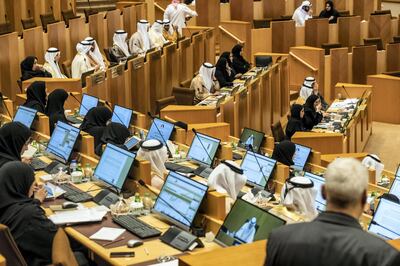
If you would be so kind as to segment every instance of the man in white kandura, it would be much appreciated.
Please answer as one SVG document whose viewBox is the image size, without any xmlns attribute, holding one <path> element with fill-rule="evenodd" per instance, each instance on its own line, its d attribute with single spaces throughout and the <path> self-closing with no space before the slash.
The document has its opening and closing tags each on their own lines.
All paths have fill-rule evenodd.
<svg viewBox="0 0 400 266">
<path fill-rule="evenodd" d="M 172 0 L 172 3 L 167 6 L 164 13 L 164 19 L 168 19 L 175 28 L 177 29 L 179 36 L 182 36 L 182 28 L 186 28 L 186 21 L 191 19 L 191 17 L 198 16 L 197 12 L 191 9 L 186 5 L 185 4 L 180 2 L 180 0 Z"/>
<path fill-rule="evenodd" d="M 61 70 L 59 66 L 60 52 L 58 48 L 52 47 L 46 51 L 46 52 L 44 57 L 46 62 L 43 66 L 44 69 L 49 72 L 52 76 L 52 78 L 67 78 L 61 71 Z"/>
</svg>

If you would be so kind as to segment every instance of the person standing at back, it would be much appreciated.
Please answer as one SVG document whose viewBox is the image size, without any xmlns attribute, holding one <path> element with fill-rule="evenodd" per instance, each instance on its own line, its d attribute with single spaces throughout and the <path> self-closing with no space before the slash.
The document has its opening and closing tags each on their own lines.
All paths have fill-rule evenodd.
<svg viewBox="0 0 400 266">
<path fill-rule="evenodd" d="M 295 22 L 295 24 L 297 27 L 301 27 L 305 26 L 305 21 L 309 19 L 312 19 L 312 8 L 311 10 L 312 5 L 310 1 L 303 1 L 301 5 L 297 8 L 293 14 L 292 18 Z"/>
<path fill-rule="evenodd" d="M 330 164 L 325 173 L 325 183 L 322 187 L 322 196 L 327 202 L 326 211 L 318 215 L 316 219 L 311 222 L 287 225 L 273 231 L 268 238 L 266 266 L 283 265 L 288 266 L 295 265 L 304 265 L 311 266 L 315 265 L 363 266 L 377 265 L 384 266 L 400 265 L 400 253 L 383 240 L 364 231 L 358 221 L 363 212 L 367 200 L 368 178 L 368 171 L 360 162 L 352 158 L 339 158 Z"/>
<path fill-rule="evenodd" d="M 328 18 L 330 24 L 331 23 L 337 23 L 337 19 L 340 15 L 338 11 L 334 8 L 334 4 L 333 1 L 329 0 L 328 2 L 327 0 L 325 5 L 326 5 L 325 9 L 321 11 L 319 17 L 322 18 Z"/>
<path fill-rule="evenodd" d="M 165 10 L 164 15 L 164 20 L 169 20 L 172 26 L 176 28 L 180 38 L 181 36 L 182 38 L 182 28 L 186 28 L 186 21 L 195 16 L 198 16 L 197 12 L 189 8 L 186 4 L 180 2 L 182 1 L 179 0 L 172 0 L 171 4 L 169 4 Z"/>
</svg>

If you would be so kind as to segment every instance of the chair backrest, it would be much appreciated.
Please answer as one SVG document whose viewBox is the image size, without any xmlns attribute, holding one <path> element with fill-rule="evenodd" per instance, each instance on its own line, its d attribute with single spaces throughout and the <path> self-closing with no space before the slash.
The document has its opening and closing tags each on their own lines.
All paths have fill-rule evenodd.
<svg viewBox="0 0 400 266">
<path fill-rule="evenodd" d="M 377 46 L 377 50 L 384 50 L 383 42 L 381 38 L 365 38 L 364 41 L 364 45 L 375 45 Z"/>
<path fill-rule="evenodd" d="M 38 26 L 37 25 L 36 22 L 35 22 L 33 17 L 30 17 L 26 19 L 21 19 L 22 26 L 24 30 L 27 29 L 33 28 Z"/>
<path fill-rule="evenodd" d="M 46 31 L 47 31 L 47 25 L 50 24 L 57 22 L 57 20 L 55 18 L 53 13 L 51 12 L 48 13 L 42 14 L 41 13 L 40 17 L 43 29 Z"/>
<path fill-rule="evenodd" d="M 111 51 L 111 48 L 104 48 L 103 50 L 106 58 L 108 62 L 112 63 L 110 62 L 118 63 L 118 60 Z"/>
<path fill-rule="evenodd" d="M 176 100 L 174 96 L 171 96 L 157 100 L 156 101 L 156 114 L 158 115 L 163 108 L 168 106 L 169 105 L 173 105 L 177 104 Z"/>
<path fill-rule="evenodd" d="M 283 131 L 282 125 L 280 121 L 277 122 L 271 125 L 271 129 L 273 137 L 275 142 L 280 142 L 285 139 L 285 135 Z"/>
<path fill-rule="evenodd" d="M 72 266 L 78 266 L 78 263 L 70 247 L 70 244 L 68 238 L 66 234 L 62 228 L 59 228 L 53 240 L 52 249 L 52 261 L 53 265 Z"/>
<path fill-rule="evenodd" d="M 20 266 L 26 266 L 27 264 L 24 259 L 15 242 L 8 227 L 2 224 L 0 224 L 0 253 L 5 257 L 7 265 Z"/>
<path fill-rule="evenodd" d="M 322 49 L 325 49 L 325 55 L 330 55 L 330 50 L 336 48 L 340 48 L 343 46 L 339 43 L 323 43 L 321 46 Z"/>
<path fill-rule="evenodd" d="M 193 79 L 190 79 L 180 82 L 180 86 L 182 87 L 186 87 L 186 88 L 190 87 L 192 80 Z"/>
<path fill-rule="evenodd" d="M 64 73 L 68 78 L 72 78 L 71 63 L 71 61 L 69 60 L 67 60 L 62 63 L 62 68 Z"/>
<path fill-rule="evenodd" d="M 77 16 L 75 15 L 73 10 L 71 9 L 65 11 L 61 11 L 63 19 L 64 20 L 66 25 L 67 25 L 68 28 L 69 26 L 69 20 L 72 19 L 78 18 L 81 16 Z"/>
<path fill-rule="evenodd" d="M 84 9 L 85 19 L 87 24 L 89 21 L 89 16 L 91 15 L 98 14 L 98 11 L 93 9 Z"/>
<path fill-rule="evenodd" d="M 175 98 L 178 105 L 193 105 L 195 97 L 195 90 L 190 88 L 178 87 L 173 87 L 172 92 L 172 94 Z"/>
<path fill-rule="evenodd" d="M 270 23 L 271 19 L 254 19 L 253 21 L 253 25 L 254 29 L 265 28 L 270 28 Z"/>
<path fill-rule="evenodd" d="M 266 67 L 272 64 L 273 62 L 272 56 L 256 56 L 255 60 L 256 66 L 257 67 Z"/>
<path fill-rule="evenodd" d="M 10 22 L 6 22 L 4 23 L 0 23 L 0 35 L 7 34 L 13 32 L 13 28 L 11 23 Z"/>
</svg>

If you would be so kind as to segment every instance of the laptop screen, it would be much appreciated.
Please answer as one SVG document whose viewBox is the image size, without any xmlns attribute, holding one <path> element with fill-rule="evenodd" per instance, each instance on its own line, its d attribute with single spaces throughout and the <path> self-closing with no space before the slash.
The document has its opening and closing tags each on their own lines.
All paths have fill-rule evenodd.
<svg viewBox="0 0 400 266">
<path fill-rule="evenodd" d="M 304 168 L 305 164 L 306 164 L 308 159 L 311 152 L 311 148 L 307 147 L 297 144 L 295 144 L 296 148 L 295 154 L 294 154 L 293 158 L 294 166 L 291 167 L 294 168 L 294 169 L 302 171 Z"/>
<path fill-rule="evenodd" d="M 82 97 L 82 99 L 79 111 L 79 116 L 83 117 L 86 116 L 87 112 L 91 109 L 95 107 L 97 107 L 99 99 L 97 97 L 91 96 L 87 94 L 83 94 Z"/>
<path fill-rule="evenodd" d="M 165 146 L 166 144 L 166 140 L 167 142 L 170 138 L 174 129 L 174 124 L 171 123 L 161 119 L 155 118 L 154 119 L 146 137 L 146 140 L 152 139 L 156 139 L 163 143 Z"/>
<path fill-rule="evenodd" d="M 248 151 L 245 155 L 242 161 L 241 166 L 243 170 L 244 174 L 247 178 L 247 182 L 249 185 L 256 186 L 263 188 L 265 188 L 269 179 L 271 176 L 276 164 L 276 160 L 270 158 L 253 152 Z"/>
<path fill-rule="evenodd" d="M 264 210 L 241 199 L 237 199 L 234 204 L 229 213 L 226 217 L 223 224 L 220 228 L 216 237 L 216 241 L 224 246 L 233 246 L 247 243 L 251 243 L 255 241 L 267 239 L 273 229 L 277 228 L 286 224 L 286 221 Z"/>
<path fill-rule="evenodd" d="M 132 110 L 118 105 L 115 105 L 114 107 L 113 114 L 111 120 L 111 122 L 119 123 L 124 125 L 125 127 L 129 128 L 130 123 L 132 115 Z"/>
<path fill-rule="evenodd" d="M 94 175 L 95 177 L 104 182 L 119 189 L 121 189 L 128 175 L 135 158 L 136 154 L 125 150 L 116 146 L 112 144 L 108 143 L 105 149 L 95 170 Z"/>
<path fill-rule="evenodd" d="M 255 152 L 259 152 L 262 143 L 264 138 L 264 133 L 262 132 L 256 131 L 252 129 L 246 128 L 244 128 L 241 134 L 239 142 L 238 147 L 245 149 L 251 150 L 250 145 L 253 147 L 253 151 Z"/>
<path fill-rule="evenodd" d="M 220 140 L 197 132 L 194 136 L 189 150 L 187 156 L 189 159 L 204 165 L 211 166 L 216 155 L 220 142 Z"/>
<path fill-rule="evenodd" d="M 188 230 L 191 226 L 201 204 L 208 190 L 208 186 L 171 171 L 167 177 L 153 208 L 153 212 L 160 214 L 163 217 L 167 219 L 176 225 L 185 229 Z"/>
<path fill-rule="evenodd" d="M 325 178 L 320 176 L 307 172 L 303 175 L 308 178 L 314 183 L 314 187 L 317 191 L 317 195 L 315 201 L 315 206 L 318 211 L 318 212 L 322 212 L 326 210 L 326 201 L 322 196 L 322 185 L 326 184 L 325 183 Z"/>
<path fill-rule="evenodd" d="M 19 107 L 14 117 L 13 121 L 16 122 L 20 122 L 26 126 L 26 127 L 31 128 L 32 125 L 37 112 L 37 110 L 23 106 L 19 106 Z"/>
<path fill-rule="evenodd" d="M 369 226 L 368 231 L 373 233 L 387 240 L 397 239 L 400 238 L 400 205 L 396 203 L 383 198 L 381 199 Z"/>
<path fill-rule="evenodd" d="M 80 133 L 79 129 L 63 122 L 58 121 L 54 130 L 52 134 L 49 142 L 46 149 L 46 152 L 49 152 L 62 162 L 66 163 L 69 161 L 72 151 Z"/>
<path fill-rule="evenodd" d="M 395 179 L 394 179 L 389 191 L 389 194 L 392 194 L 396 196 L 400 199 L 400 177 L 398 176 L 397 175 Z"/>
</svg>

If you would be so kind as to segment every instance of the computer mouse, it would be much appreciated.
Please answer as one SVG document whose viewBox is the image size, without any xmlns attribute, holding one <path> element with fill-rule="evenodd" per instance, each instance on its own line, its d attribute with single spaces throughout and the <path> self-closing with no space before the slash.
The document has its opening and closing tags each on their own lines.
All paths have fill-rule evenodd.
<svg viewBox="0 0 400 266">
<path fill-rule="evenodd" d="M 130 248 L 138 247 L 144 244 L 143 243 L 143 242 L 139 240 L 132 239 L 127 242 L 127 247 Z"/>
<path fill-rule="evenodd" d="M 71 202 L 66 201 L 66 202 L 63 203 L 62 206 L 63 209 L 69 209 L 78 207 L 78 204 Z"/>
</svg>

